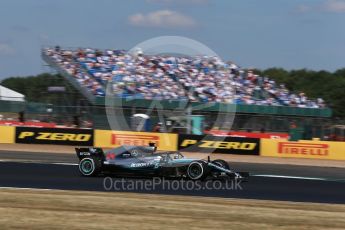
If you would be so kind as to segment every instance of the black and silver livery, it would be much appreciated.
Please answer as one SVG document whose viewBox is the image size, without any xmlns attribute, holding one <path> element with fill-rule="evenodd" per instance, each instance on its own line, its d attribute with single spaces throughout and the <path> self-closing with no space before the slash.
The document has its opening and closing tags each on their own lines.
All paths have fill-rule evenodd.
<svg viewBox="0 0 345 230">
<path fill-rule="evenodd" d="M 100 174 L 112 174 L 124 176 L 138 176 L 151 177 L 156 176 L 174 178 L 187 178 L 193 180 L 202 180 L 210 178 L 221 178 L 225 177 L 233 179 L 240 179 L 242 180 L 248 178 L 249 173 L 243 172 L 234 172 L 226 161 L 219 159 L 211 161 L 209 157 L 205 160 L 186 158 L 179 152 L 174 151 L 166 152 L 156 152 L 156 146 L 152 145 L 148 146 L 123 146 L 109 150 L 105 152 L 100 148 L 76 148 L 76 152 L 79 159 L 79 171 L 84 176 L 96 176 Z"/>
</svg>

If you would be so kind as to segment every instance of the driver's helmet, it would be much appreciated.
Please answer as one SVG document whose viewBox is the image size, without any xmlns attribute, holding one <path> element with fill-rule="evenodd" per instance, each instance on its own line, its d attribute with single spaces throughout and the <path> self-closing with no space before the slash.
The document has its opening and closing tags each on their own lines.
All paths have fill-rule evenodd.
<svg viewBox="0 0 345 230">
<path fill-rule="evenodd" d="M 150 142 L 149 145 L 150 147 L 154 147 L 154 151 L 158 150 L 157 149 L 156 143 L 152 142 Z"/>
<path fill-rule="evenodd" d="M 181 155 L 177 153 L 174 153 L 172 156 L 173 159 L 180 159 L 181 157 Z"/>
</svg>

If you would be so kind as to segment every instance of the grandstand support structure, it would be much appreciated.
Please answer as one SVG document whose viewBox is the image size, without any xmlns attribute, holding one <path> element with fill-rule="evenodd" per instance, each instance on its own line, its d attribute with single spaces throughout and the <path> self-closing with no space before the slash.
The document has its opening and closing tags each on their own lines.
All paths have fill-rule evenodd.
<svg viewBox="0 0 345 230">
<path fill-rule="evenodd" d="M 41 56 L 42 58 L 51 68 L 55 70 L 62 76 L 72 85 L 81 92 L 82 95 L 92 104 L 94 104 L 96 100 L 95 96 L 89 91 L 85 88 L 80 85 L 75 78 L 71 77 L 69 73 L 51 60 L 51 58 L 43 52 L 43 50 L 42 49 Z"/>
</svg>

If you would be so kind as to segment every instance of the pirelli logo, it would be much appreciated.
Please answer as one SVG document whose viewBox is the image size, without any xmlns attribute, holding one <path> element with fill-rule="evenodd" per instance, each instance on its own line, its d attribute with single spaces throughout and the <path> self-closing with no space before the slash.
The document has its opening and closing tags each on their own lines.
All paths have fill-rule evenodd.
<svg viewBox="0 0 345 230">
<path fill-rule="evenodd" d="M 178 145 L 179 150 L 189 152 L 209 152 L 230 154 L 251 155 L 259 155 L 260 147 L 260 139 L 256 138 L 231 137 L 227 136 L 228 137 L 217 136 L 197 135 L 179 134 Z"/>
<path fill-rule="evenodd" d="M 64 141 L 75 141 L 82 142 L 89 141 L 91 138 L 91 134 L 81 134 L 65 133 L 61 133 L 41 132 L 37 132 L 39 133 L 31 132 L 20 132 L 17 138 L 20 139 L 24 139 L 33 137 L 34 138 L 37 140 L 45 140 Z"/>
<path fill-rule="evenodd" d="M 47 128 L 25 127 L 16 127 L 16 143 L 51 144 L 74 145 L 89 146 L 93 146 L 93 130 L 85 129 L 79 129 Z"/>
<path fill-rule="evenodd" d="M 158 135 L 157 136 L 153 135 L 145 135 L 125 134 L 112 134 L 111 137 L 111 144 L 114 145 L 128 145 L 145 146 L 149 144 L 150 143 L 155 143 L 159 148 L 160 139 Z"/>
<path fill-rule="evenodd" d="M 327 144 L 302 143 L 294 142 L 295 143 L 287 142 L 279 142 L 278 145 L 278 154 L 287 154 L 306 155 L 314 155 L 325 156 L 329 155 L 329 145 Z"/>
<path fill-rule="evenodd" d="M 215 148 L 224 149 L 228 149 L 247 150 L 254 150 L 257 144 L 256 143 L 242 142 L 230 142 L 218 141 L 202 140 L 198 142 L 197 140 L 185 139 L 181 144 L 180 146 L 182 147 L 186 147 L 190 145 L 194 145 L 197 144 L 199 148 L 209 148 L 213 149 Z"/>
</svg>

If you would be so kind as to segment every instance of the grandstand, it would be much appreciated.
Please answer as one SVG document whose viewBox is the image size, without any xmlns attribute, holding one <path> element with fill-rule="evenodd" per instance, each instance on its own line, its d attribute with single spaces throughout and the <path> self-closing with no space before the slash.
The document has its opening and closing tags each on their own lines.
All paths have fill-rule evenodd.
<svg viewBox="0 0 345 230">
<path fill-rule="evenodd" d="M 106 50 L 102 51 L 94 49 L 65 50 L 58 47 L 44 49 L 42 55 L 47 62 L 55 65 L 61 72 L 65 72 L 74 78 L 81 86 L 91 92 L 93 96 L 101 97 L 105 96 L 104 88 L 109 81 L 113 83 L 113 91 L 117 97 L 130 97 L 134 99 L 163 100 L 187 100 L 206 103 L 211 102 L 238 104 L 259 105 L 287 106 L 305 108 L 324 108 L 326 103 L 320 98 L 311 101 L 304 93 L 296 94 L 291 93 L 284 85 L 277 85 L 272 79 L 255 75 L 251 70 L 247 71 L 240 69 L 236 64 L 226 63 L 215 57 L 180 57 L 157 55 L 131 55 L 122 50 Z"/>
<path fill-rule="evenodd" d="M 302 92 L 298 93 L 290 92 L 284 85 L 280 85 L 268 77 L 255 75 L 251 70 L 242 69 L 237 65 L 230 62 L 224 62 L 215 57 L 181 57 L 169 55 L 146 55 L 142 53 L 131 55 L 122 50 L 103 50 L 87 48 L 65 49 L 58 46 L 43 49 L 41 54 L 44 61 L 63 76 L 88 99 L 91 105 L 104 106 L 105 90 L 106 86 L 110 81 L 112 93 L 119 99 L 131 99 L 124 101 L 124 106 L 130 108 L 147 108 L 151 101 L 159 100 L 165 110 L 175 110 L 173 115 L 183 115 L 186 111 L 178 111 L 178 102 L 187 101 L 192 105 L 207 105 L 191 112 L 212 119 L 215 113 L 221 113 L 225 118 L 231 106 L 236 105 L 236 120 L 233 129 L 244 130 L 261 130 L 287 132 L 292 122 L 305 126 L 308 121 L 310 126 L 315 126 L 315 122 L 324 123 L 331 115 L 331 111 L 320 97 L 315 100 L 310 99 Z M 104 110 L 97 108 L 95 126 L 104 126 L 107 124 L 96 121 L 104 121 Z M 211 124 L 220 129 L 229 129 L 226 123 Z M 132 116 L 133 110 L 129 108 L 127 116 Z"/>
</svg>

